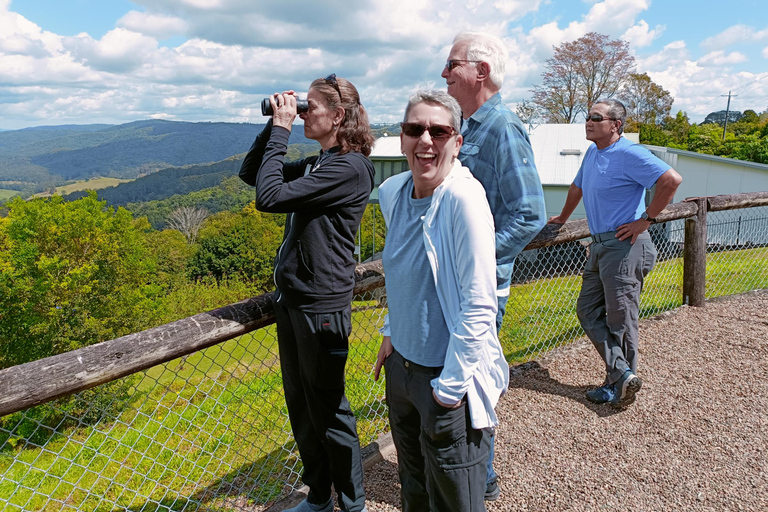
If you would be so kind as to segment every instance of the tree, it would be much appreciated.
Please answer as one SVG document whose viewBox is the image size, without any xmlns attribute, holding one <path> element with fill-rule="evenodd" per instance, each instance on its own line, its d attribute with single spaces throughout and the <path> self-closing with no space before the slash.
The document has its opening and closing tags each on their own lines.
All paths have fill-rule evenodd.
<svg viewBox="0 0 768 512">
<path fill-rule="evenodd" d="M 209 216 L 209 212 L 205 209 L 186 206 L 175 210 L 168 215 L 167 224 L 168 228 L 177 230 L 183 234 L 189 244 L 193 244 L 204 221 Z"/>
<path fill-rule="evenodd" d="M 274 286 L 272 278 L 274 257 L 282 239 L 284 220 L 283 216 L 270 214 L 257 211 L 252 203 L 240 212 L 222 212 L 212 216 L 201 231 L 198 240 L 199 248 L 188 264 L 188 270 L 192 279 L 198 280 L 210 277 L 217 281 L 233 279 L 239 279 L 254 283 L 262 291 L 267 291 Z"/>
<path fill-rule="evenodd" d="M 626 83 L 622 94 L 628 111 L 627 128 L 631 131 L 637 131 L 639 124 L 647 124 L 658 125 L 669 115 L 674 100 L 668 91 L 651 80 L 647 73 L 631 73 Z"/>
<path fill-rule="evenodd" d="M 159 288 L 149 284 L 155 271 L 154 262 L 147 252 L 144 243 L 144 231 L 150 227 L 145 219 L 134 220 L 128 210 L 107 208 L 105 202 L 97 200 L 95 192 L 91 192 L 87 197 L 67 203 L 60 196 L 26 201 L 15 199 L 8 204 L 8 216 L 0 220 L 0 367 L 13 366 L 142 330 L 152 325 L 157 316 L 153 299 Z"/>
<path fill-rule="evenodd" d="M 554 56 L 546 61 L 545 70 L 542 76 L 543 85 L 535 87 L 533 101 L 543 110 L 546 121 L 572 123 L 580 113 L 586 113 L 596 101 L 612 97 L 620 91 L 635 68 L 635 60 L 628 50 L 629 44 L 621 40 L 611 40 L 605 35 L 591 32 L 573 42 L 565 42 L 554 48 Z"/>
<path fill-rule="evenodd" d="M 679 110 L 675 117 L 666 116 L 662 124 L 664 131 L 671 137 L 671 147 L 675 147 L 683 149 L 687 149 L 689 133 L 691 126 L 687 113 Z"/>
</svg>

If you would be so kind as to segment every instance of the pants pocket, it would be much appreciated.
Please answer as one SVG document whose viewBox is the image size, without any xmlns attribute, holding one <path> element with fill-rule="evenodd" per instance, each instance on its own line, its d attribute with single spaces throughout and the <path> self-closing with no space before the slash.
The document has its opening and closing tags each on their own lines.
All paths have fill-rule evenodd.
<svg viewBox="0 0 768 512">
<path fill-rule="evenodd" d="M 345 367 L 348 355 L 348 334 L 349 316 L 342 312 L 315 314 L 315 331 L 319 345 L 318 356 L 318 383 L 318 387 L 328 389 L 343 389 L 345 380 L 344 379 Z"/>
</svg>

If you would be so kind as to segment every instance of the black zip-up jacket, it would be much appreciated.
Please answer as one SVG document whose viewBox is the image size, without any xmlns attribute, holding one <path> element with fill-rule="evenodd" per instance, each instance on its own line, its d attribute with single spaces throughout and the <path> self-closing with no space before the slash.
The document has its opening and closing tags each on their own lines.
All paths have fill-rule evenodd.
<svg viewBox="0 0 768 512">
<path fill-rule="evenodd" d="M 289 163 L 284 162 L 290 131 L 281 127 L 273 127 L 271 119 L 257 138 L 243 161 L 239 175 L 242 180 L 256 187 L 256 206 L 259 211 L 287 214 L 283 242 L 275 258 L 276 301 L 288 307 L 314 313 L 339 311 L 347 307 L 353 298 L 355 237 L 373 186 L 374 170 L 372 162 L 362 154 L 354 152 L 339 155 L 339 147 L 332 148 L 320 155 Z"/>
</svg>

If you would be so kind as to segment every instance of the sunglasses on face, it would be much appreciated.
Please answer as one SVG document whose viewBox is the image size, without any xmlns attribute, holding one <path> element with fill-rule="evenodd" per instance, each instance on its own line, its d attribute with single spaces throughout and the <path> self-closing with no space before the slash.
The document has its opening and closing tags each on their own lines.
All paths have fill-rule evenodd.
<svg viewBox="0 0 768 512">
<path fill-rule="evenodd" d="M 333 73 L 324 78 L 326 84 L 331 85 L 337 92 L 341 101 L 343 101 L 342 95 L 336 78 L 337 78 L 335 73 Z"/>
<path fill-rule="evenodd" d="M 457 67 L 458 67 L 463 63 L 478 63 L 482 61 L 470 60 L 453 59 L 449 59 L 446 61 L 445 68 L 449 71 L 450 71 Z"/>
<path fill-rule="evenodd" d="M 594 122 L 601 122 L 605 120 L 615 121 L 617 119 L 609 118 L 604 118 L 602 115 L 598 114 L 591 114 L 586 117 L 587 120 L 590 120 Z"/>
<path fill-rule="evenodd" d="M 444 140 L 450 137 L 456 132 L 453 127 L 445 125 L 433 125 L 428 127 L 418 123 L 404 123 L 401 123 L 402 132 L 407 136 L 417 138 L 422 136 L 425 131 L 427 131 L 433 140 Z"/>
</svg>

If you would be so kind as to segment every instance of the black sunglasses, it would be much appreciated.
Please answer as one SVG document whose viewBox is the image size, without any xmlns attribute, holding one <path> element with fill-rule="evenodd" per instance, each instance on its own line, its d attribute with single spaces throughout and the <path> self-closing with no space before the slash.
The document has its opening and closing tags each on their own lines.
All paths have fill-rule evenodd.
<svg viewBox="0 0 768 512">
<path fill-rule="evenodd" d="M 616 121 L 616 119 L 612 118 L 604 118 L 602 115 L 598 114 L 589 114 L 591 115 L 587 115 L 586 120 L 590 120 L 594 122 L 601 122 L 604 120 Z"/>
<path fill-rule="evenodd" d="M 446 60 L 445 68 L 450 71 L 457 67 L 461 65 L 461 63 L 478 63 L 483 61 L 472 60 L 450 59 Z"/>
<path fill-rule="evenodd" d="M 422 136 L 425 131 L 427 131 L 433 140 L 443 140 L 449 138 L 456 132 L 453 127 L 445 125 L 433 125 L 428 127 L 422 124 L 405 122 L 401 124 L 402 133 L 408 136 L 417 138 Z"/>
<path fill-rule="evenodd" d="M 340 101 L 344 101 L 337 81 L 336 73 L 333 73 L 324 78 L 326 84 L 332 85 L 335 89 L 339 95 Z"/>
</svg>

